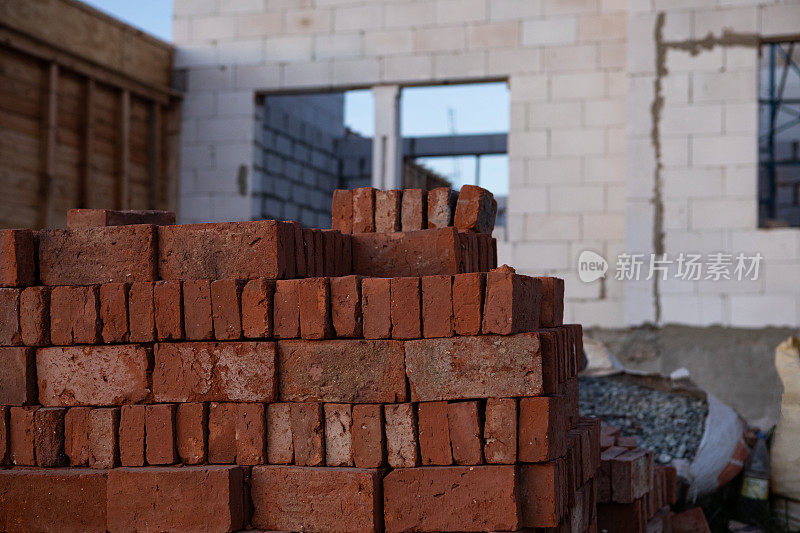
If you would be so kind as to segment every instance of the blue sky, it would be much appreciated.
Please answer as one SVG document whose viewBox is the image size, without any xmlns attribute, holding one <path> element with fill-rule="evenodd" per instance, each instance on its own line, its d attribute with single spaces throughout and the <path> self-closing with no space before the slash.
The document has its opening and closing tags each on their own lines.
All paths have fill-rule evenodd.
<svg viewBox="0 0 800 533">
<path fill-rule="evenodd" d="M 401 98 L 401 127 L 403 136 L 445 135 L 453 132 L 458 134 L 507 132 L 509 125 L 509 98 L 507 86 L 503 82 L 477 85 L 456 85 L 437 87 L 417 87 L 404 89 Z M 172 0 L 83 0 L 88 4 L 166 41 L 172 41 Z M 347 92 L 345 102 L 345 122 L 352 129 L 370 137 L 374 132 L 374 106 L 370 90 Z M 471 157 L 456 158 L 425 158 L 422 163 L 449 178 L 456 187 L 466 183 L 475 183 L 476 167 L 475 158 Z M 508 194 L 508 167 L 507 156 L 482 156 L 480 163 L 481 185 L 490 189 L 496 194 L 504 195 Z"/>
</svg>

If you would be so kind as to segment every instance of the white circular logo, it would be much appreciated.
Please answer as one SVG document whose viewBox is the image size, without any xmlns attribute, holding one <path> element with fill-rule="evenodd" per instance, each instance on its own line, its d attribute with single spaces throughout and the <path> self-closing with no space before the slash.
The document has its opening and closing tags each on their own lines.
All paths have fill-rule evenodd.
<svg viewBox="0 0 800 533">
<path fill-rule="evenodd" d="M 608 263 L 601 255 L 589 250 L 585 250 L 579 255 L 578 262 L 578 272 L 579 278 L 582 282 L 589 283 L 604 277 L 608 269 Z"/>
</svg>

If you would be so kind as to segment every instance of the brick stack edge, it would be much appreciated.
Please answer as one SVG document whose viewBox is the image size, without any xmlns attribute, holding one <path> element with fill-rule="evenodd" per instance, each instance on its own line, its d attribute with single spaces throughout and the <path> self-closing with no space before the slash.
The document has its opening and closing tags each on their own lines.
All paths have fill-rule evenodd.
<svg viewBox="0 0 800 533">
<path fill-rule="evenodd" d="M 581 326 L 563 324 L 563 279 L 522 276 L 506 265 L 496 270 L 491 232 L 496 206 L 488 191 L 466 189 L 457 200 L 451 191 L 336 191 L 333 230 L 304 229 L 298 223 L 273 221 L 177 225 L 169 212 L 71 211 L 68 230 L 0 230 L 0 486 L 0 531 L 233 531 L 247 527 L 289 531 L 596 531 L 601 432 L 599 420 L 578 417 L 577 371 L 582 347 Z M 613 506 L 655 506 L 640 489 L 641 459 L 620 470 L 627 502 L 614 492 Z"/>
</svg>

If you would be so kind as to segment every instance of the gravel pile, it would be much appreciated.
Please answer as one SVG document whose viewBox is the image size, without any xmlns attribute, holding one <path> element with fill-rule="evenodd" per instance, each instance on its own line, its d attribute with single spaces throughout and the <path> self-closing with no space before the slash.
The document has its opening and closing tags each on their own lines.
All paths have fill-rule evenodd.
<svg viewBox="0 0 800 533">
<path fill-rule="evenodd" d="M 598 417 L 605 422 L 621 429 L 623 435 L 636 437 L 639 447 L 654 450 L 656 463 L 669 464 L 674 459 L 693 459 L 701 441 L 708 409 L 706 401 L 678 394 L 672 394 L 629 383 L 619 377 L 610 376 L 606 377 L 579 377 L 580 409 L 581 415 Z"/>
</svg>

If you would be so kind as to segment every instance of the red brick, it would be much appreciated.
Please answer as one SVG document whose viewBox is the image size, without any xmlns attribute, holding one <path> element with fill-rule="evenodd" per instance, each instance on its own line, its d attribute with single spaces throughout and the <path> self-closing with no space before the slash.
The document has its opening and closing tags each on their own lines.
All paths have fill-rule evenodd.
<svg viewBox="0 0 800 533">
<path fill-rule="evenodd" d="M 324 239 L 322 231 L 318 229 L 313 230 L 313 236 L 315 253 L 314 276 L 325 276 L 325 271 L 324 267 L 325 263 L 325 250 Z"/>
<path fill-rule="evenodd" d="M 221 403 L 213 402 L 209 405 L 208 426 L 208 462 L 215 464 L 232 464 L 236 462 L 236 430 L 238 403 Z"/>
<path fill-rule="evenodd" d="M 176 417 L 176 440 L 178 456 L 184 464 L 194 465 L 206 462 L 206 431 L 208 423 L 208 411 L 204 403 L 178 403 Z"/>
<path fill-rule="evenodd" d="M 212 316 L 211 285 L 210 280 L 190 280 L 183 283 L 182 291 L 184 328 L 186 339 L 191 340 L 212 340 L 214 336 L 214 326 Z"/>
<path fill-rule="evenodd" d="M 540 319 L 541 327 L 557 327 L 563 325 L 564 301 L 564 280 L 560 278 L 550 277 L 538 277 L 542 285 L 542 293 Z"/>
<path fill-rule="evenodd" d="M 518 494 L 519 476 L 515 466 L 482 465 L 473 467 L 453 466 L 393 470 L 384 477 L 384 499 L 385 525 L 387 533 L 406 531 L 513 531 L 520 527 L 520 514 Z"/>
<path fill-rule="evenodd" d="M 448 407 L 447 402 L 423 402 L 418 404 L 418 426 L 420 455 L 422 465 L 450 465 L 453 461 L 451 449 L 451 439 L 448 421 Z"/>
<path fill-rule="evenodd" d="M 175 212 L 154 210 L 129 210 L 87 209 L 68 209 L 67 214 L 67 227 L 71 229 L 79 228 L 132 225 L 138 224 L 171 225 L 176 223 Z"/>
<path fill-rule="evenodd" d="M 2 229 L 0 233 L 0 287 L 18 287 L 32 285 L 35 281 L 35 251 L 34 233 L 27 229 Z"/>
<path fill-rule="evenodd" d="M 291 226 L 294 239 L 295 261 L 295 268 L 296 276 L 301 278 L 307 276 L 307 264 L 305 254 L 305 244 L 303 238 L 303 229 L 301 223 L 294 221 L 288 221 L 287 224 Z"/>
<path fill-rule="evenodd" d="M 353 191 L 345 189 L 338 189 L 333 192 L 332 203 L 332 229 L 340 231 L 344 233 L 352 233 L 353 223 Z"/>
<path fill-rule="evenodd" d="M 331 315 L 331 292 L 328 278 L 320 277 L 300 280 L 299 285 L 299 311 L 301 335 L 303 339 L 322 339 L 332 337 L 334 332 Z"/>
<path fill-rule="evenodd" d="M 253 526 L 268 530 L 301 531 L 327 531 L 376 532 L 382 530 L 381 481 L 381 472 L 375 469 L 339 468 L 313 468 L 294 466 L 258 466 L 253 468 L 251 493 L 254 507 Z"/>
<path fill-rule="evenodd" d="M 390 284 L 391 306 L 392 337 L 398 339 L 413 339 L 421 337 L 421 302 L 420 277 L 405 277 L 403 278 L 392 278 Z"/>
<path fill-rule="evenodd" d="M 235 436 L 236 448 L 236 463 L 242 465 L 256 465 L 266 463 L 266 427 L 265 404 L 261 403 L 237 403 L 238 411 L 236 418 Z"/>
<path fill-rule="evenodd" d="M 24 469 L 0 471 L 0 493 L 4 494 L 0 502 L 0 530 L 12 532 L 27 531 L 77 533 L 106 532 L 106 472 L 95 472 L 84 469 L 50 469 L 46 470 Z"/>
<path fill-rule="evenodd" d="M 338 258 L 337 233 L 332 230 L 321 230 L 323 246 L 323 276 L 335 276 L 339 275 L 338 270 L 339 269 Z"/>
<path fill-rule="evenodd" d="M 687 511 L 674 515 L 671 520 L 672 533 L 706 533 L 711 531 L 705 517 L 702 508 L 696 507 Z"/>
<path fill-rule="evenodd" d="M 0 405 L 0 465 L 6 465 L 10 460 L 9 454 L 10 426 L 10 406 Z"/>
<path fill-rule="evenodd" d="M 243 284 L 238 280 L 227 279 L 211 281 L 211 293 L 212 301 L 214 333 L 217 340 L 236 340 L 242 338 L 241 301 L 241 295 Z"/>
<path fill-rule="evenodd" d="M 50 344 L 50 287 L 39 286 L 41 287 L 29 287 L 23 290 L 20 296 L 20 326 L 22 343 L 28 346 L 42 346 Z"/>
<path fill-rule="evenodd" d="M 291 403 L 290 408 L 290 415 L 295 464 L 303 466 L 320 466 L 324 464 L 325 456 L 323 406 L 319 403 Z"/>
<path fill-rule="evenodd" d="M 35 361 L 35 349 L 24 347 L 0 347 L 0 388 L 0 404 L 7 405 L 23 405 L 37 403 L 37 391 Z"/>
<path fill-rule="evenodd" d="M 466 273 L 454 276 L 452 289 L 453 319 L 455 332 L 459 335 L 479 335 L 481 330 L 486 277 L 485 273 Z"/>
<path fill-rule="evenodd" d="M 99 289 L 100 313 L 100 318 L 102 326 L 101 331 L 103 342 L 108 343 L 123 343 L 129 341 L 128 316 L 128 298 L 129 284 L 125 283 L 111 283 L 101 285 Z"/>
<path fill-rule="evenodd" d="M 244 525 L 244 471 L 238 466 L 193 466 L 188 467 L 165 467 L 121 468 L 108 472 L 108 530 L 113 531 L 169 531 L 173 532 L 218 531 L 237 531 Z"/>
<path fill-rule="evenodd" d="M 375 190 L 375 227 L 374 231 L 382 233 L 401 231 L 401 206 L 402 190 Z"/>
<path fill-rule="evenodd" d="M 353 233 L 370 232 L 375 232 L 375 189 L 371 187 L 353 189 Z"/>
<path fill-rule="evenodd" d="M 9 445 L 11 464 L 19 466 L 36 466 L 35 453 L 35 413 L 38 407 L 10 407 L 10 430 Z"/>
<path fill-rule="evenodd" d="M 352 426 L 353 421 L 351 404 L 327 403 L 324 406 L 325 428 L 325 465 L 330 466 L 353 466 Z"/>
<path fill-rule="evenodd" d="M 41 467 L 56 467 L 66 465 L 67 461 L 64 444 L 65 432 L 65 415 L 67 410 L 63 408 L 40 408 L 35 411 L 34 416 L 35 431 L 34 436 L 36 463 Z"/>
<path fill-rule="evenodd" d="M 492 333 L 505 335 L 538 329 L 541 294 L 541 282 L 537 279 L 515 274 L 514 269 L 505 265 L 488 273 L 486 281 L 486 293 L 484 306 L 482 330 L 484 334 Z"/>
<path fill-rule="evenodd" d="M 251 341 L 247 342 L 212 342 L 166 343 L 156 345 L 153 378 L 153 395 L 157 402 L 200 402 L 215 401 L 219 402 L 234 401 L 266 402 L 273 401 L 276 395 L 275 360 L 275 343 Z"/>
<path fill-rule="evenodd" d="M 37 349 L 36 356 L 39 402 L 44 406 L 111 405 L 142 402 L 149 397 L 150 391 L 148 372 L 152 358 L 149 348 L 137 345 L 111 345 L 101 346 L 50 347 Z"/>
<path fill-rule="evenodd" d="M 322 341 L 279 341 L 278 346 L 279 389 L 281 401 L 311 401 L 345 403 L 369 403 L 406 401 L 406 390 L 403 363 L 403 346 L 401 342 L 388 340 L 333 339 Z"/>
<path fill-rule="evenodd" d="M 456 402 L 448 404 L 447 408 L 449 429 L 453 459 L 457 465 L 474 465 L 483 463 L 480 424 L 477 401 L 469 401 L 467 402 Z"/>
<path fill-rule="evenodd" d="M 403 189 L 401 204 L 401 227 L 403 232 L 421 230 L 427 228 L 427 192 L 421 189 Z"/>
<path fill-rule="evenodd" d="M 285 278 L 289 279 L 297 277 L 296 264 L 295 235 L 294 236 L 295 231 L 293 223 L 280 221 L 279 224 L 279 231 L 281 231 L 283 235 L 284 257 L 283 261 L 284 275 Z M 235 278 L 237 276 L 231 276 Z"/>
<path fill-rule="evenodd" d="M 425 401 L 471 399 L 504 396 L 534 396 L 542 393 L 542 358 L 538 333 L 524 333 L 511 336 L 478 336 L 412 340 L 404 342 L 406 373 L 409 381 L 412 401 Z"/>
<path fill-rule="evenodd" d="M 463 185 L 460 190 L 454 216 L 454 225 L 459 229 L 476 231 L 490 236 L 494 228 L 497 205 L 492 193 L 480 187 L 471 185 Z"/>
<path fill-rule="evenodd" d="M 262 221 L 193 224 L 158 227 L 158 270 L 160 279 L 169 280 L 216 279 L 249 279 L 261 277 L 272 279 L 284 278 L 287 274 L 287 247 L 284 223 L 272 220 Z"/>
<path fill-rule="evenodd" d="M 598 528 L 621 533 L 638 533 L 645 531 L 646 525 L 642 506 L 643 504 L 642 500 L 638 500 L 628 504 L 603 504 L 597 506 Z M 700 533 L 692 529 L 692 533 Z"/>
<path fill-rule="evenodd" d="M 418 433 L 416 413 L 412 403 L 384 405 L 387 456 L 388 464 L 393 468 L 407 468 L 419 466 L 420 462 L 417 437 Z"/>
<path fill-rule="evenodd" d="M 291 464 L 294 460 L 294 451 L 292 439 L 292 435 L 290 409 L 290 403 L 270 403 L 267 407 L 267 456 L 269 464 Z"/>
<path fill-rule="evenodd" d="M 526 527 L 554 527 L 558 525 L 566 507 L 566 472 L 564 460 L 560 459 L 545 463 L 519 465 L 519 472 L 521 491 L 521 523 Z"/>
<path fill-rule="evenodd" d="M 69 460 L 70 466 L 87 466 L 90 454 L 90 435 L 91 425 L 90 418 L 91 408 L 87 407 L 73 407 L 69 408 L 65 416 L 65 452 Z"/>
<path fill-rule="evenodd" d="M 243 335 L 247 338 L 270 338 L 273 334 L 273 303 L 275 287 L 275 282 L 261 278 L 248 281 L 243 288 L 241 293 L 242 325 Z"/>
<path fill-rule="evenodd" d="M 391 293 L 390 288 L 391 280 L 387 278 L 364 278 L 361 284 L 363 323 L 363 333 L 365 339 L 383 339 L 390 338 L 392 325 L 391 318 Z"/>
<path fill-rule="evenodd" d="M 275 288 L 273 313 L 274 311 L 274 335 L 278 338 L 296 338 L 300 337 L 299 303 L 299 292 L 300 280 L 277 280 Z"/>
<path fill-rule="evenodd" d="M 646 450 L 636 449 L 618 455 L 611 460 L 611 497 L 613 502 L 620 503 L 630 503 L 642 497 L 649 491 L 652 480 L 652 456 Z"/>
<path fill-rule="evenodd" d="M 454 210 L 457 197 L 449 187 L 440 187 L 428 191 L 427 196 L 427 228 L 439 228 L 451 226 L 453 225 Z"/>
<path fill-rule="evenodd" d="M 120 464 L 123 466 L 145 466 L 146 415 L 146 409 L 151 406 L 139 405 L 129 405 L 121 405 L 118 435 Z"/>
<path fill-rule="evenodd" d="M 486 400 L 484 430 L 484 455 L 487 463 L 502 464 L 514 464 L 517 459 L 517 422 L 518 418 L 517 407 L 517 400 L 513 398 L 490 398 Z"/>
<path fill-rule="evenodd" d="M 384 428 L 383 408 L 381 404 L 360 404 L 353 406 L 352 444 L 354 465 L 359 468 L 373 468 L 385 466 L 386 462 L 386 446 Z"/>
<path fill-rule="evenodd" d="M 95 344 L 100 343 L 99 291 L 97 286 L 61 286 L 52 288 L 51 297 L 51 340 L 54 345 Z"/>
<path fill-rule="evenodd" d="M 353 234 L 352 241 L 353 274 L 375 277 L 402 277 L 436 275 L 450 275 L 459 273 L 460 266 L 459 255 L 460 251 L 458 234 L 454 228 L 442 228 L 417 231 L 406 231 L 393 233 Z"/>
<path fill-rule="evenodd" d="M 565 398 L 558 396 L 547 397 L 542 396 L 538 397 L 523 398 L 519 399 L 519 431 L 518 452 L 519 460 L 523 462 L 544 462 L 563 456 L 566 451 L 566 434 L 567 428 L 565 412 Z"/>
<path fill-rule="evenodd" d="M 313 229 L 307 228 L 302 229 L 305 253 L 306 265 L 306 275 L 311 276 L 316 275 L 316 259 L 315 234 Z"/>
<path fill-rule="evenodd" d="M 421 278 L 422 298 L 422 328 L 424 337 L 428 338 L 452 336 L 454 332 L 453 321 L 453 309 L 452 276 L 426 276 Z"/>
<path fill-rule="evenodd" d="M 363 331 L 361 276 L 350 275 L 352 276 L 336 277 L 330 279 L 330 296 L 332 324 L 337 337 L 361 337 Z"/>
<path fill-rule="evenodd" d="M 116 282 L 151 281 L 156 279 L 156 234 L 155 227 L 150 225 L 131 225 L 69 229 L 52 229 L 40 231 L 38 251 L 40 276 L 43 285 L 86 285 Z"/>
<path fill-rule="evenodd" d="M 117 467 L 119 460 L 118 431 L 120 410 L 118 407 L 110 408 L 92 409 L 90 413 L 90 422 L 89 445 L 90 451 L 88 465 L 92 468 L 104 469 Z"/>
<path fill-rule="evenodd" d="M 20 289 L 6 288 L 0 288 L 0 345 L 5 346 L 14 346 L 22 344 L 22 337 L 20 325 Z"/>
<path fill-rule="evenodd" d="M 354 274 L 352 258 L 353 260 L 352 251 L 352 236 L 349 234 L 342 234 L 343 240 L 343 256 L 342 261 L 344 270 L 341 275 L 349 275 Z"/>
<path fill-rule="evenodd" d="M 485 272 L 491 269 L 489 267 L 490 244 L 491 236 L 483 235 L 477 235 L 478 251 L 478 271 Z"/>
<path fill-rule="evenodd" d="M 479 236 L 471 232 L 467 232 L 467 236 L 469 240 L 469 247 L 470 259 L 471 267 L 473 272 L 477 271 L 481 271 L 480 265 L 479 246 Z"/>
<path fill-rule="evenodd" d="M 151 465 L 168 465 L 177 462 L 175 426 L 176 410 L 176 404 L 146 405 L 145 419 L 146 437 L 146 453 L 147 463 Z"/>
<path fill-rule="evenodd" d="M 129 291 L 129 333 L 131 342 L 152 342 L 156 339 L 155 332 L 154 284 L 151 282 L 138 282 L 131 284 Z"/>
<path fill-rule="evenodd" d="M 184 338 L 183 321 L 182 289 L 180 281 L 159 281 L 154 284 L 154 290 L 153 295 L 154 299 L 155 319 L 155 323 L 158 341 L 171 340 L 180 340 Z"/>
</svg>

